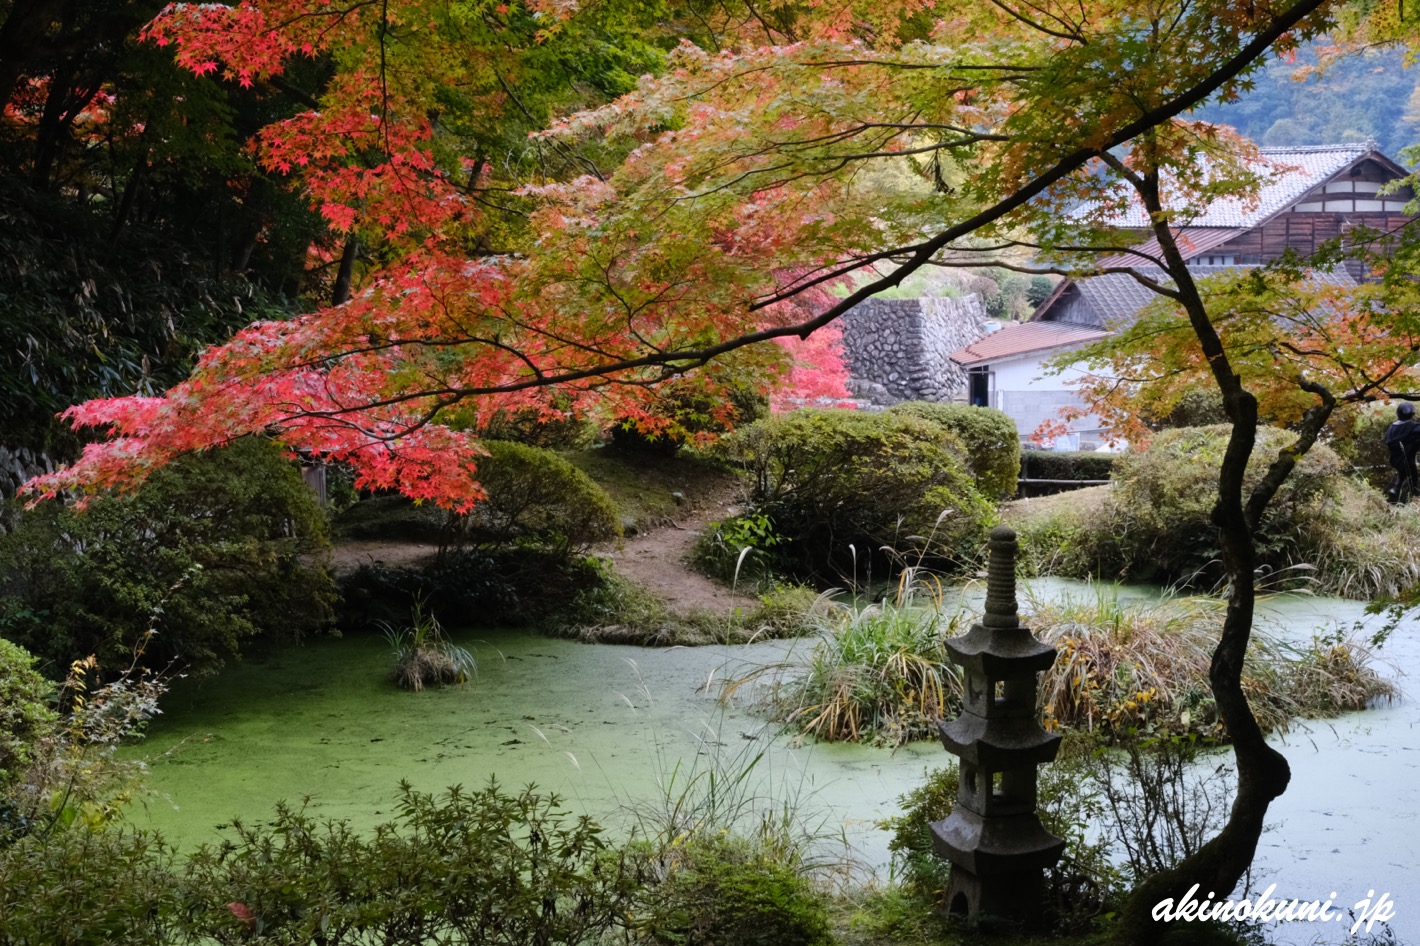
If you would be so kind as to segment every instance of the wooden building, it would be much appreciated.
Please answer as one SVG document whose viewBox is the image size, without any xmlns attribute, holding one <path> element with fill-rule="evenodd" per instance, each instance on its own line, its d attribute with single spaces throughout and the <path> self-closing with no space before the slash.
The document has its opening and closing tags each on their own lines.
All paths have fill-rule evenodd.
<svg viewBox="0 0 1420 946">
<path fill-rule="evenodd" d="M 1393 231 L 1412 220 L 1403 210 L 1414 195 L 1406 186 L 1384 194 L 1385 186 L 1408 175 L 1406 170 L 1370 143 L 1261 150 L 1271 176 L 1252 201 L 1221 199 L 1199 207 L 1170 207 L 1173 225 L 1188 267 L 1201 275 L 1269 263 L 1291 250 L 1303 258 L 1314 254 L 1323 244 L 1357 227 Z M 1151 290 L 1124 272 L 1061 281 L 1024 324 L 1011 326 L 950 355 L 969 374 L 969 402 L 997 407 L 1013 416 L 1024 439 L 1046 418 L 1079 401 L 1067 381 L 1079 371 L 1046 376 L 1041 362 L 1069 348 L 1097 339 L 1128 320 L 1155 297 Z M 1149 259 L 1160 254 L 1143 208 L 1136 206 L 1113 221 L 1129 250 L 1093 262 L 1102 267 L 1124 267 L 1158 280 L 1167 280 L 1160 267 Z M 1105 443 L 1096 418 L 1084 417 L 1057 446 L 1092 449 Z M 1317 279 L 1343 285 L 1362 280 L 1368 275 L 1355 265 L 1316 275 Z M 1078 339 L 1060 334 L 1042 335 L 1039 323 L 1052 323 L 1079 333 Z"/>
<path fill-rule="evenodd" d="M 1171 208 L 1181 251 L 1191 267 L 1205 272 L 1271 263 L 1290 249 L 1303 258 L 1312 255 L 1328 242 L 1358 226 L 1387 232 L 1410 222 L 1403 209 L 1414 196 L 1409 187 L 1382 194 L 1387 184 L 1407 176 L 1407 170 L 1377 150 L 1374 143 L 1261 150 L 1274 177 L 1260 189 L 1255 203 L 1223 198 L 1200 208 Z M 1102 328 L 1133 313 L 1153 298 L 1151 293 L 1126 273 L 1064 281 L 1033 313 L 1031 321 L 1062 321 Z M 1160 252 L 1142 208 L 1134 208 L 1117 219 L 1118 230 L 1139 240 L 1128 252 L 1097 261 L 1101 267 L 1128 267 L 1150 275 L 1159 272 L 1148 260 Z M 1366 276 L 1355 263 L 1347 274 L 1357 282 Z"/>
</svg>

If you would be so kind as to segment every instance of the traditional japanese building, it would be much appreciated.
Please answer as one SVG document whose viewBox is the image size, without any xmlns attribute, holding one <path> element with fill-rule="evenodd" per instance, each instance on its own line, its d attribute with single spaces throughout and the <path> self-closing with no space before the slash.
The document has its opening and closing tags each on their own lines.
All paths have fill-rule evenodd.
<svg viewBox="0 0 1420 946">
<path fill-rule="evenodd" d="M 1180 249 L 1191 270 L 1203 275 L 1273 262 L 1290 251 L 1304 258 L 1357 227 L 1391 232 L 1411 221 L 1404 208 L 1415 197 L 1407 186 L 1383 193 L 1409 172 L 1369 143 L 1261 150 L 1271 176 L 1252 202 L 1230 197 L 1195 208 L 1171 207 Z M 1041 364 L 1063 351 L 1099 339 L 1155 298 L 1154 293 L 1125 272 L 1061 281 L 1027 322 L 1002 329 L 952 353 L 951 359 L 968 372 L 968 402 L 996 407 L 1012 416 L 1024 438 L 1060 409 L 1077 402 L 1066 383 L 1071 373 L 1047 377 Z M 1134 206 L 1113 221 L 1129 250 L 1093 262 L 1100 267 L 1126 267 L 1157 280 L 1167 280 L 1161 269 L 1149 259 L 1160 254 L 1143 208 Z M 1070 448 L 1089 447 L 1099 443 L 1098 422 L 1084 417 L 1072 425 Z M 1315 276 L 1327 282 L 1348 286 L 1366 277 L 1357 263 Z"/>
</svg>

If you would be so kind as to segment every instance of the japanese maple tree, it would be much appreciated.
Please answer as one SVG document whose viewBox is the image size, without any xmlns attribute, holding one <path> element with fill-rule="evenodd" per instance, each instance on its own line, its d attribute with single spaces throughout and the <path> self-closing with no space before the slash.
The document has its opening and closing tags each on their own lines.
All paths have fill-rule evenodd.
<svg viewBox="0 0 1420 946">
<path fill-rule="evenodd" d="M 1250 865 L 1270 802 L 1286 790 L 1291 771 L 1283 755 L 1265 742 L 1242 685 L 1256 602 L 1257 530 L 1280 487 L 1341 411 L 1366 402 L 1395 397 L 1414 399 L 1415 368 L 1420 359 L 1420 322 L 1415 317 L 1414 233 L 1382 234 L 1357 228 L 1312 260 L 1285 258 L 1272 266 L 1201 278 L 1185 262 L 1179 230 L 1190 206 L 1198 207 L 1267 169 L 1250 146 L 1213 131 L 1199 167 L 1211 169 L 1194 177 L 1173 173 L 1161 160 L 1163 131 L 1142 135 L 1126 159 L 1106 155 L 1109 177 L 1148 212 L 1155 240 L 1149 252 L 1132 248 L 1139 270 L 1124 269 L 1159 295 L 1135 321 L 1073 356 L 1097 369 L 1078 383 L 1089 405 L 1080 411 L 1098 414 L 1121 436 L 1142 445 L 1147 439 L 1146 417 L 1166 417 L 1186 395 L 1211 388 L 1219 394 L 1230 428 L 1212 514 L 1227 579 L 1228 608 L 1210 669 L 1211 689 L 1237 759 L 1238 791 L 1224 830 L 1175 868 L 1147 879 L 1133 894 L 1118 927 L 1121 940 L 1148 941 L 1152 906 L 1166 899 L 1177 903 L 1191 886 L 1226 897 Z M 1281 425 L 1295 436 L 1251 486 L 1245 477 L 1261 424 Z M 1058 256 L 1118 257 L 1121 247 L 1085 226 L 1074 244 L 1055 248 Z M 1361 262 L 1376 278 L 1360 285 L 1326 278 L 1327 271 L 1349 259 Z"/>
<path fill-rule="evenodd" d="M 251 0 L 239 3 L 170 5 L 146 30 L 193 72 L 219 74 L 238 84 L 281 82 L 292 61 L 325 56 L 335 71 L 308 111 L 264 128 L 253 145 L 266 167 L 289 175 L 335 231 L 358 234 L 369 263 L 350 301 L 288 322 L 256 324 L 204 356 L 190 379 L 159 399 L 122 399 L 79 405 L 68 414 L 76 424 L 107 425 L 113 438 L 89 447 L 79 464 L 35 484 L 42 492 L 130 483 L 173 456 L 255 431 L 353 463 L 363 482 L 460 507 L 476 500 L 476 429 L 489 413 L 514 409 L 590 411 L 656 424 L 655 388 L 684 375 L 713 393 L 731 367 L 768 391 L 817 362 L 815 394 L 843 394 L 826 362 L 834 318 L 968 236 L 989 238 L 1052 219 L 1057 209 L 1098 188 L 1090 165 L 1102 153 L 1212 95 L 1236 91 L 1247 68 L 1275 43 L 1305 33 L 1319 0 L 1249 12 L 1206 4 L 1154 22 L 1125 2 L 1046 10 L 1043 21 L 1006 6 L 918 2 L 783 6 L 767 19 L 726 5 L 711 17 L 694 7 L 700 43 L 675 46 L 662 72 L 604 106 L 554 119 L 526 145 L 557 160 L 514 172 L 493 163 L 510 115 L 556 111 L 552 93 L 530 100 L 540 48 L 560 44 L 564 55 L 625 18 L 642 38 L 659 27 L 617 5 L 448 3 L 431 0 Z M 917 162 L 941 187 L 907 193 L 873 190 L 860 172 L 882 161 Z M 907 264 L 838 298 L 827 292 L 851 273 L 885 259 Z M 812 338 L 812 358 L 752 342 Z"/>
<path fill-rule="evenodd" d="M 1208 370 L 1235 422 L 1216 513 L 1233 593 L 1212 682 L 1238 755 L 1242 790 L 1223 835 L 1140 895 L 1175 897 L 1195 881 L 1223 896 L 1250 863 L 1269 802 L 1286 787 L 1287 763 L 1263 743 L 1237 682 L 1251 627 L 1251 526 L 1331 409 L 1324 385 L 1300 377 L 1302 429 L 1297 446 L 1279 457 L 1263 491 L 1243 498 L 1240 473 L 1257 427 L 1258 399 L 1178 254 L 1159 185 L 1172 180 L 1204 197 L 1244 194 L 1257 183 L 1244 146 L 1185 118 L 1191 106 L 1244 92 L 1250 68 L 1335 25 L 1328 0 L 1197 0 L 1193 2 L 889 0 L 791 4 L 583 4 L 573 0 L 244 0 L 240 3 L 171 5 L 147 29 L 191 70 L 245 83 L 281 82 L 292 61 L 319 56 L 333 72 L 306 112 L 263 129 L 253 145 L 265 166 L 289 175 L 337 233 L 358 235 L 365 263 L 349 301 L 287 322 L 255 324 L 204 356 L 191 378 L 159 398 L 128 398 L 76 406 L 69 419 L 111 432 L 76 464 L 33 485 L 42 494 L 129 484 L 174 456 L 256 432 L 353 463 L 363 482 L 462 508 L 477 500 L 477 428 L 492 412 L 578 410 L 657 424 L 656 389 L 672 380 L 714 396 L 732 374 L 769 390 L 797 381 L 817 394 L 839 395 L 830 334 L 838 316 L 929 263 L 1026 241 L 1051 254 L 1104 245 L 1123 180 L 1151 214 L 1191 337 L 1176 355 Z M 627 41 L 687 37 L 623 94 L 581 111 L 588 97 L 536 86 L 553 48 L 568 56 L 619 24 Z M 925 185 L 908 190 L 878 187 L 871 167 L 911 165 Z M 506 131 L 540 112 L 550 119 L 524 143 L 529 161 L 515 160 Z M 1135 897 L 1120 936 L 1148 943 L 1146 900 Z M 839 297 L 849 277 L 893 262 Z M 574 68 L 553 69 L 579 89 Z"/>
</svg>

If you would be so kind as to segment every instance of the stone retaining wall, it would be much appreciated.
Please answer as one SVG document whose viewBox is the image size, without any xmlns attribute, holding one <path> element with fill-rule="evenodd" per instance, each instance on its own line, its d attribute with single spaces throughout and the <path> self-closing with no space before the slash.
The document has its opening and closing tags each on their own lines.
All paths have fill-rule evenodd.
<svg viewBox="0 0 1420 946">
<path fill-rule="evenodd" d="M 31 478 L 42 473 L 52 472 L 55 468 L 55 462 L 41 452 L 22 447 L 18 448 L 0 446 L 0 499 L 7 499 L 15 496 L 20 486 Z"/>
<path fill-rule="evenodd" d="M 961 298 L 871 299 L 857 306 L 843 317 L 844 347 L 849 359 L 850 389 L 858 398 L 880 404 L 889 404 L 907 400 L 947 401 L 965 396 L 966 371 L 949 359 L 949 354 L 983 337 L 987 318 L 980 295 L 974 293 Z"/>
</svg>

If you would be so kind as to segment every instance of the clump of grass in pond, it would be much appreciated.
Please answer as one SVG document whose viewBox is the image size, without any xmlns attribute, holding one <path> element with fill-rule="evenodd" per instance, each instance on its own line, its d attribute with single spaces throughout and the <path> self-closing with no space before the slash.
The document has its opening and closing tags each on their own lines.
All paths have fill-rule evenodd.
<svg viewBox="0 0 1420 946">
<path fill-rule="evenodd" d="M 949 660 L 944 641 L 958 632 L 959 616 L 943 612 L 939 586 L 918 584 L 914 569 L 904 575 L 894 600 L 855 609 L 841 605 L 817 609 L 821 637 L 805 666 L 788 662 L 761 668 L 728 684 L 722 696 L 729 697 L 744 684 L 770 679 L 769 704 L 775 716 L 806 734 L 830 741 L 871 741 L 897 745 L 930 735 L 934 719 L 954 714 L 961 700 L 960 672 Z"/>
<path fill-rule="evenodd" d="M 1398 695 L 1394 684 L 1381 676 L 1374 666 L 1375 652 L 1355 634 L 1338 629 L 1331 633 L 1315 635 L 1307 645 L 1292 650 L 1289 663 L 1284 672 L 1284 688 L 1288 698 L 1298 707 L 1298 715 L 1315 718 L 1364 709 L 1381 700 L 1390 701 Z"/>
<path fill-rule="evenodd" d="M 449 640 L 438 619 L 431 613 L 426 613 L 422 603 L 415 603 L 412 612 L 412 624 L 406 628 L 384 624 L 384 633 L 393 650 L 395 658 L 394 680 L 399 686 L 417 692 L 430 685 L 442 686 L 466 683 L 476 670 L 476 662 L 471 652 Z"/>
<path fill-rule="evenodd" d="M 1040 684 L 1040 703 L 1048 724 L 1094 731 L 1110 737 L 1143 733 L 1192 734 L 1218 739 L 1227 738 L 1209 687 L 1208 671 L 1224 617 L 1225 602 L 1205 597 L 1167 598 L 1157 602 L 1122 602 L 1113 587 L 1100 587 L 1092 599 L 1069 597 L 1054 601 L 1029 600 L 1027 624 L 1039 638 L 1057 647 L 1059 656 Z M 1293 718 L 1327 716 L 1343 710 L 1362 708 L 1375 698 L 1393 695 L 1393 687 L 1372 668 L 1370 653 L 1358 640 L 1336 636 L 1321 638 L 1302 648 L 1254 633 L 1242 683 L 1263 730 L 1284 729 Z"/>
</svg>

